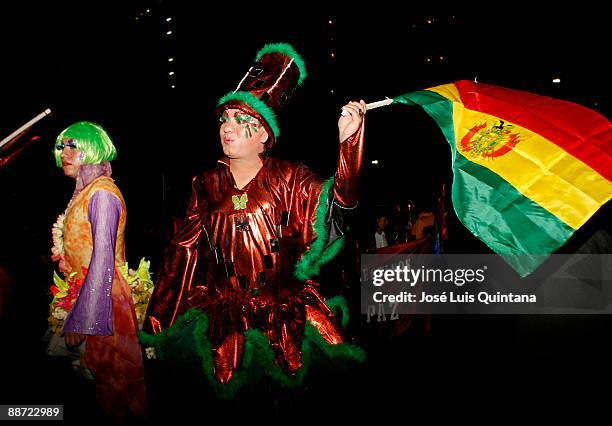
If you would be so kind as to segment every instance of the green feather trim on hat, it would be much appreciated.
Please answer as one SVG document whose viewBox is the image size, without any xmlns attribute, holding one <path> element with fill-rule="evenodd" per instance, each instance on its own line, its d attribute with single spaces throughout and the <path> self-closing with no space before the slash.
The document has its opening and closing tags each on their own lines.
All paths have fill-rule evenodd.
<svg viewBox="0 0 612 426">
<path fill-rule="evenodd" d="M 274 136 L 275 141 L 280 136 L 280 131 L 277 122 L 276 116 L 273 110 L 262 101 L 250 93 L 245 91 L 239 91 L 237 92 L 230 92 L 218 100 L 217 107 L 218 107 L 230 101 L 238 101 L 246 104 L 258 113 L 266 122 L 272 131 Z"/>
<path fill-rule="evenodd" d="M 277 52 L 285 55 L 291 57 L 298 68 L 299 74 L 298 87 L 302 85 L 304 80 L 307 75 L 305 63 L 301 56 L 300 56 L 290 44 L 286 43 L 275 43 L 273 44 L 266 44 L 257 54 L 255 61 L 259 61 L 261 57 L 268 53 Z"/>
</svg>

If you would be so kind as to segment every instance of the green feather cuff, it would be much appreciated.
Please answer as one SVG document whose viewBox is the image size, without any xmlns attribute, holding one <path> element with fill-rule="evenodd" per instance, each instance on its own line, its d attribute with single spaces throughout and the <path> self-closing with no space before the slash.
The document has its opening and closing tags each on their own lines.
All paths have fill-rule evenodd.
<svg viewBox="0 0 612 426">
<path fill-rule="evenodd" d="M 325 225 L 325 219 L 328 207 L 327 202 L 330 191 L 334 183 L 334 178 L 332 177 L 325 181 L 322 187 L 319 199 L 319 204 L 316 210 L 316 215 L 315 222 L 313 226 L 316 239 L 311 245 L 310 249 L 306 251 L 296 265 L 294 276 L 301 281 L 305 281 L 310 278 L 319 274 L 321 266 L 335 257 L 342 247 L 344 243 L 345 237 L 343 236 L 329 245 L 327 245 L 329 236 L 327 227 Z"/>
</svg>

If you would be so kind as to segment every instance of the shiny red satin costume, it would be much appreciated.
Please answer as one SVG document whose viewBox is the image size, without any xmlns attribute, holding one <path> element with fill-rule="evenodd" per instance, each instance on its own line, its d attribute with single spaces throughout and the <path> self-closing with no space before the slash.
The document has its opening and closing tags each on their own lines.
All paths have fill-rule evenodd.
<svg viewBox="0 0 612 426">
<path fill-rule="evenodd" d="M 342 234 L 342 225 L 332 220 L 340 210 L 354 208 L 357 203 L 357 181 L 362 160 L 363 124 L 356 133 L 341 144 L 338 165 L 332 190 L 326 200 L 320 197 L 324 181 L 304 166 L 269 157 L 263 157 L 263 166 L 255 177 L 242 189 L 237 189 L 226 158 L 220 160 L 215 168 L 193 178 L 192 193 L 185 224 L 176 234 L 167 251 L 149 306 L 144 330 L 157 333 L 171 325 L 182 313 L 191 308 L 197 308 L 209 316 L 209 337 L 212 343 L 215 376 L 222 383 L 228 383 L 241 359 L 245 330 L 257 328 L 265 333 L 275 353 L 277 363 L 288 374 L 294 373 L 302 364 L 300 349 L 306 321 L 314 325 L 324 339 L 331 344 L 342 343 L 341 333 L 332 314 L 317 291 L 317 284 L 310 280 L 300 281 L 294 277 L 295 264 L 310 247 L 316 237 L 313 227 L 320 201 L 326 203 L 326 231 L 335 235 Z"/>
</svg>

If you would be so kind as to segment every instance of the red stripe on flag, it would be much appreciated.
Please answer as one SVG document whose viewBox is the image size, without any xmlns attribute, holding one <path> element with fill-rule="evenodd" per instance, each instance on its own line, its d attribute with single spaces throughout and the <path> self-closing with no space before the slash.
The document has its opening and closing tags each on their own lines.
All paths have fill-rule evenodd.
<svg viewBox="0 0 612 426">
<path fill-rule="evenodd" d="M 612 181 L 612 127 L 609 121 L 598 113 L 574 103 L 491 85 L 462 80 L 454 83 L 466 108 L 495 116 L 523 127 L 547 139 L 586 164 L 607 179 Z"/>
</svg>

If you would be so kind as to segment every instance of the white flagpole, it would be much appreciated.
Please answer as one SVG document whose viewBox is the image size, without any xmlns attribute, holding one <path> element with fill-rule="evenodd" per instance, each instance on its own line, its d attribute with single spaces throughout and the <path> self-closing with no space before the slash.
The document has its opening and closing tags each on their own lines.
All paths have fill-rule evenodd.
<svg viewBox="0 0 612 426">
<path fill-rule="evenodd" d="M 369 110 L 389 105 L 393 103 L 393 99 L 387 98 L 387 99 L 371 103 L 366 104 L 366 110 Z"/>
<path fill-rule="evenodd" d="M 15 137 L 32 126 L 43 118 L 51 113 L 51 109 L 47 109 L 42 112 L 32 119 L 20 127 L 5 138 L 0 142 L 0 148 L 9 142 Z"/>
<path fill-rule="evenodd" d="M 366 104 L 366 110 L 369 110 L 389 105 L 393 103 L 393 99 L 387 98 L 387 99 L 370 103 Z M 349 114 L 344 110 L 342 110 L 341 115 L 345 116 L 345 115 Z"/>
</svg>

